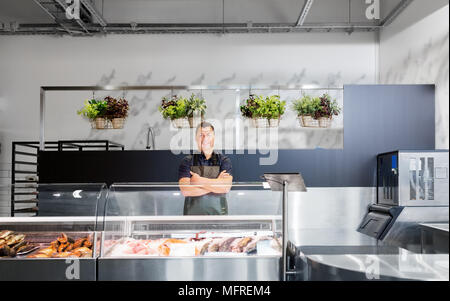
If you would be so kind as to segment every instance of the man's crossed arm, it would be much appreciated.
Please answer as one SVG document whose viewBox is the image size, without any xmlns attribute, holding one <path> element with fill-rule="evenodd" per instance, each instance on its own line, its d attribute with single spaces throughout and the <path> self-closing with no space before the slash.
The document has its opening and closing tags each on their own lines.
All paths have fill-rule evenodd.
<svg viewBox="0 0 450 301">
<path fill-rule="evenodd" d="M 184 177 L 179 180 L 180 189 L 184 196 L 201 196 L 210 193 L 210 192 L 223 194 L 224 193 L 228 193 L 232 185 L 232 181 L 233 177 L 224 170 L 223 170 L 216 179 L 211 179 L 202 177 L 198 174 L 191 171 L 191 178 Z"/>
</svg>

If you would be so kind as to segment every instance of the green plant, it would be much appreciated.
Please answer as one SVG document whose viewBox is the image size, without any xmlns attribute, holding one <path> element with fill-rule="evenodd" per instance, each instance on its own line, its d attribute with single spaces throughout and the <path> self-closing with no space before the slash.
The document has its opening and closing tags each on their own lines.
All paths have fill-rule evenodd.
<svg viewBox="0 0 450 301">
<path fill-rule="evenodd" d="M 293 102 L 292 108 L 295 112 L 296 111 L 298 116 L 311 116 L 316 119 L 317 119 L 319 118 L 318 114 L 320 109 L 320 99 L 317 97 L 312 97 L 308 95 L 303 95 L 302 98 L 298 99 Z"/>
<path fill-rule="evenodd" d="M 158 109 L 162 114 L 163 118 L 166 119 L 174 120 L 175 119 L 187 117 L 187 111 L 188 107 L 187 104 L 188 100 L 187 99 L 183 97 L 179 97 L 179 98 L 175 95 L 170 98 L 166 97 L 163 97 L 162 100 L 161 104 Z"/>
<path fill-rule="evenodd" d="M 264 106 L 265 105 L 267 109 L 267 117 L 271 119 L 277 119 L 281 117 L 284 113 L 285 111 L 286 101 L 281 101 L 279 95 L 274 95 L 266 97 Z"/>
<path fill-rule="evenodd" d="M 118 99 L 118 100 L 112 97 L 109 96 L 105 98 L 105 99 L 107 106 L 105 115 L 106 115 L 108 119 L 121 118 L 126 118 L 128 115 L 129 105 L 127 100 L 123 98 Z"/>
<path fill-rule="evenodd" d="M 94 120 L 96 118 L 101 118 L 105 117 L 106 113 L 107 107 L 106 101 L 99 101 L 95 99 L 91 99 L 89 100 L 85 100 L 84 105 L 84 106 L 81 110 L 77 111 L 77 114 L 87 118 L 90 120 Z"/>
<path fill-rule="evenodd" d="M 261 95 L 259 96 L 251 94 L 244 104 L 240 108 L 242 115 L 247 118 L 268 118 L 270 117 L 269 108 L 266 103 L 266 99 Z"/>
<path fill-rule="evenodd" d="M 257 104 L 257 106 L 255 107 L 251 107 L 253 117 L 256 118 L 268 118 L 269 116 L 269 108 L 266 103 L 266 98 L 265 100 L 264 96 L 260 95 L 261 96 L 255 96 L 255 101 Z"/>
<path fill-rule="evenodd" d="M 193 117 L 196 112 L 200 114 L 201 114 L 202 118 L 206 112 L 207 107 L 205 99 L 201 97 L 201 98 L 198 97 L 193 93 L 187 101 L 187 116 L 189 117 Z"/>
<path fill-rule="evenodd" d="M 330 118 L 334 115 L 340 115 L 341 109 L 336 101 L 337 100 L 332 100 L 330 94 L 324 94 L 320 97 L 312 97 L 308 95 L 304 95 L 301 99 L 296 100 L 293 102 L 292 109 L 297 112 L 298 116 L 310 116 L 315 119 L 319 119 L 321 117 Z"/>
<path fill-rule="evenodd" d="M 103 119 L 106 115 L 107 109 L 107 102 L 104 100 L 98 100 L 93 99 L 92 101 L 91 99 L 91 103 L 95 106 L 98 111 L 98 113 L 97 117 L 102 117 Z"/>
</svg>

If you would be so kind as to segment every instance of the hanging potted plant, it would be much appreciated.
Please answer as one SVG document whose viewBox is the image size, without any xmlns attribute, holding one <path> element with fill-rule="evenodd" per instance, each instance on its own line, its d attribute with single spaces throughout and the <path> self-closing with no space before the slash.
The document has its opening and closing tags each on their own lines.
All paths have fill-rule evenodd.
<svg viewBox="0 0 450 301">
<path fill-rule="evenodd" d="M 194 92 L 187 101 L 187 117 L 188 115 L 189 124 L 191 128 L 195 128 L 204 120 L 204 116 L 207 108 L 205 99 L 202 97 L 198 97 L 194 95 Z"/>
<path fill-rule="evenodd" d="M 84 107 L 80 110 L 77 111 L 77 114 L 82 116 L 88 119 L 91 124 L 92 128 L 96 128 L 95 123 L 95 118 L 97 117 L 98 113 L 97 109 L 96 108 L 93 104 L 90 103 L 91 100 L 85 100 L 84 105 Z"/>
<path fill-rule="evenodd" d="M 265 104 L 265 100 L 263 96 L 258 96 L 251 94 L 247 100 L 246 100 L 245 104 L 240 107 L 241 113 L 243 117 L 251 119 L 254 127 L 261 128 L 268 127 L 268 123 L 269 111 L 267 105 Z"/>
<path fill-rule="evenodd" d="M 122 129 L 124 125 L 125 121 L 125 119 L 128 115 L 129 107 L 128 101 L 126 99 L 122 98 L 118 99 L 118 100 L 112 97 L 108 96 L 105 100 L 107 104 L 106 115 L 109 120 L 111 120 L 112 125 L 114 129 Z"/>
<path fill-rule="evenodd" d="M 338 105 L 336 101 L 337 100 L 332 100 L 330 95 L 328 94 L 324 94 L 319 98 L 320 100 L 320 106 L 319 115 L 320 117 L 318 119 L 319 123 L 319 127 L 326 128 L 330 127 L 331 125 L 333 116 L 336 116 L 340 114 L 341 109 Z"/>
<path fill-rule="evenodd" d="M 98 112 L 97 116 L 94 121 L 95 121 L 96 127 L 98 129 L 104 129 L 107 127 L 107 123 L 106 112 L 107 106 L 106 101 L 102 100 L 102 101 L 91 100 Z"/>
<path fill-rule="evenodd" d="M 88 118 L 91 123 L 92 127 L 98 129 L 102 129 L 106 128 L 107 121 L 105 117 L 106 117 L 106 107 L 107 109 L 106 101 L 98 101 L 95 99 L 91 99 L 84 102 L 84 107 L 76 113 L 81 116 Z"/>
<path fill-rule="evenodd" d="M 158 108 L 162 115 L 164 119 L 170 119 L 174 127 L 179 128 L 189 127 L 189 124 L 187 116 L 187 99 L 182 97 L 178 97 L 175 95 L 170 98 L 163 96 L 161 104 Z"/>
<path fill-rule="evenodd" d="M 280 96 L 278 95 L 274 95 L 272 96 L 266 97 L 265 104 L 266 107 L 267 105 L 268 113 L 268 118 L 269 126 L 272 127 L 278 127 L 282 115 L 284 114 L 285 110 L 286 102 L 280 100 Z"/>
<path fill-rule="evenodd" d="M 303 95 L 303 97 L 293 102 L 292 108 L 297 114 L 299 122 L 302 127 L 319 127 L 319 123 L 318 119 L 320 116 L 319 109 L 320 111 L 320 98 L 314 98 L 308 95 Z"/>
</svg>

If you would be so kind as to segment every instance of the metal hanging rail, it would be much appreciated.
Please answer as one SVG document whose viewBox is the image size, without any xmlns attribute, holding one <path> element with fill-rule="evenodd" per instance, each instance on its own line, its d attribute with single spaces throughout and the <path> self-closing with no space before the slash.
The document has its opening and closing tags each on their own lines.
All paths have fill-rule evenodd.
<svg viewBox="0 0 450 301">
<path fill-rule="evenodd" d="M 221 86 L 195 85 L 125 85 L 121 86 L 108 85 L 104 86 L 42 86 L 40 90 L 47 91 L 112 91 L 135 90 L 343 90 L 343 87 L 312 87 L 305 85 L 277 85 L 255 86 L 241 86 L 237 85 Z"/>
<path fill-rule="evenodd" d="M 42 86 L 40 89 L 40 131 L 39 150 L 45 150 L 45 95 L 46 91 L 119 91 L 142 90 L 166 90 L 170 91 L 177 90 L 199 90 L 203 91 L 208 90 L 233 90 L 237 92 L 236 100 L 239 101 L 240 91 L 243 90 L 247 90 L 251 91 L 258 90 L 276 90 L 280 91 L 295 90 L 303 91 L 314 90 L 343 90 L 343 87 L 312 87 L 305 85 L 278 85 L 256 86 L 243 86 L 237 85 L 219 86 L 197 85 L 123 85 L 119 86 L 109 85 L 104 86 Z"/>
</svg>

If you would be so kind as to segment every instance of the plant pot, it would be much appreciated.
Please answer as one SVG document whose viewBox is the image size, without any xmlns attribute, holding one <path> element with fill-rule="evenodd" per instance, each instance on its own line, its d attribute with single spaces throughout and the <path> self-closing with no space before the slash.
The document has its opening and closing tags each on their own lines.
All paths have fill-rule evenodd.
<svg viewBox="0 0 450 301">
<path fill-rule="evenodd" d="M 315 128 L 319 127 L 319 121 L 311 116 L 307 115 L 303 115 L 298 117 L 300 125 L 303 127 L 310 127 Z"/>
<path fill-rule="evenodd" d="M 280 122 L 280 118 L 276 118 L 278 119 L 268 119 L 269 125 L 269 127 L 278 127 Z"/>
<path fill-rule="evenodd" d="M 203 122 L 205 120 L 201 117 L 189 117 L 188 119 L 190 128 L 195 128 Z"/>
<path fill-rule="evenodd" d="M 259 128 L 267 128 L 269 124 L 267 119 L 265 118 L 254 118 L 252 119 L 254 127 Z"/>
<path fill-rule="evenodd" d="M 189 127 L 189 123 L 187 118 L 177 118 L 172 120 L 172 125 L 176 128 L 184 128 Z"/>
<path fill-rule="evenodd" d="M 319 127 L 323 128 L 327 128 L 331 127 L 332 119 L 331 117 L 327 118 L 329 117 L 321 117 L 318 119 L 319 123 Z"/>
<path fill-rule="evenodd" d="M 123 129 L 124 124 L 125 120 L 125 118 L 113 118 L 111 122 L 112 122 L 112 127 L 115 129 Z"/>
<path fill-rule="evenodd" d="M 95 118 L 95 121 L 96 129 L 105 129 L 107 124 L 107 120 L 104 118 Z"/>
</svg>

